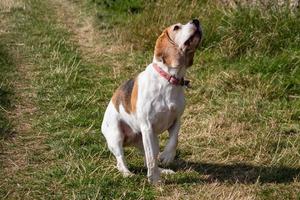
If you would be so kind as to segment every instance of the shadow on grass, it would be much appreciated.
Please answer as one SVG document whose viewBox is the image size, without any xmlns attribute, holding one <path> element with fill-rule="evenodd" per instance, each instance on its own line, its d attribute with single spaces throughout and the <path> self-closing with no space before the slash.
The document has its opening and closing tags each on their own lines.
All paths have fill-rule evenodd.
<svg viewBox="0 0 300 200">
<path fill-rule="evenodd" d="M 292 182 L 296 179 L 300 179 L 300 168 L 296 168 L 284 166 L 257 166 L 243 163 L 229 164 L 207 163 L 200 163 L 181 160 L 176 160 L 169 168 L 176 172 L 180 171 L 182 172 L 187 171 L 191 173 L 181 175 L 180 176 L 178 172 L 174 177 L 167 178 L 165 181 L 166 184 L 180 184 L 195 183 L 199 184 L 216 182 L 233 184 L 237 183 L 246 184 L 262 183 L 260 184 L 271 183 L 288 183 Z M 147 171 L 146 167 L 140 166 L 131 165 L 129 168 L 133 173 L 138 174 L 142 174 L 146 175 Z M 199 177 L 199 175 L 207 175 L 203 177 Z M 197 173 L 191 172 L 191 170 Z"/>
<path fill-rule="evenodd" d="M 1 88 L 0 89 L 0 138 L 6 139 L 9 138 L 14 135 L 14 132 L 12 130 L 12 126 L 8 118 L 6 113 L 7 111 L 6 109 L 10 107 L 10 101 L 9 97 L 11 94 L 10 92 Z"/>
<path fill-rule="evenodd" d="M 200 175 L 207 175 L 209 178 L 201 178 L 193 176 L 189 177 L 176 178 L 176 180 L 172 181 L 167 181 L 167 183 L 171 184 L 178 183 L 176 184 L 191 183 L 220 182 L 233 183 L 252 184 L 257 182 L 262 184 L 267 183 L 286 183 L 293 182 L 295 179 L 300 178 L 300 168 L 296 168 L 283 166 L 259 166 L 251 165 L 243 163 L 229 164 L 207 163 L 200 163 L 181 160 L 177 160 L 174 165 L 170 168 L 176 171 L 181 170 L 192 170 L 196 172 Z"/>
<path fill-rule="evenodd" d="M 11 123 L 8 118 L 8 109 L 11 108 L 11 99 L 13 95 L 12 89 L 9 83 L 10 76 L 12 72 L 14 69 L 14 64 L 13 64 L 11 56 L 9 55 L 7 47 L 1 43 L 0 44 L 0 139 L 2 138 L 6 139 L 13 135 L 12 127 Z M 2 38 L 0 38 L 1 42 Z M 2 40 L 5 41 L 5 39 Z"/>
</svg>

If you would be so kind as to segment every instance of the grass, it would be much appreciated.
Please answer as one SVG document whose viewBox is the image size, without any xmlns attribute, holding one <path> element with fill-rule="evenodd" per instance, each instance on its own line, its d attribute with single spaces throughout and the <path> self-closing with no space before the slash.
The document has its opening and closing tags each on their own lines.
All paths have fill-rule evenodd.
<svg viewBox="0 0 300 200">
<path fill-rule="evenodd" d="M 0 44 L 0 63 L 1 67 L 0 84 L 0 110 L 1 108 L 0 116 L 0 133 L 1 139 L 7 137 L 11 132 L 11 125 L 9 120 L 7 114 L 9 111 L 8 110 L 11 106 L 11 100 L 13 93 L 11 89 L 11 84 L 10 79 L 11 79 L 10 75 L 13 74 L 13 70 L 12 66 L 13 66 L 10 56 L 10 55 L 7 54 L 7 48 L 2 44 Z"/>
<path fill-rule="evenodd" d="M 14 54 L 8 47 L 9 43 L 17 44 L 21 57 L 19 62 L 29 68 L 31 92 L 38 110 L 29 118 L 32 127 L 28 135 L 20 141 L 26 144 L 26 153 L 21 153 L 18 146 L 4 137 L 0 140 L 6 148 L 27 158 L 25 164 L 20 163 L 14 172 L 1 175 L 0 196 L 10 199 L 153 199 L 159 198 L 186 199 L 300 199 L 299 181 L 300 167 L 299 159 L 300 145 L 300 83 L 299 12 L 292 13 L 281 8 L 266 9 L 243 7 L 235 9 L 225 7 L 212 1 L 179 1 L 175 3 L 171 1 L 145 2 L 136 0 L 116 1 L 69 1 L 77 10 L 69 16 L 82 17 L 95 17 L 94 27 L 98 38 L 104 45 L 96 59 L 88 56 L 75 34 L 61 19 L 60 13 L 69 13 L 49 1 L 28 0 L 23 8 L 10 10 L 9 14 L 1 15 L 7 18 L 13 26 L 9 34 L 1 36 L 0 55 L 1 100 L 0 125 L 1 134 L 9 132 L 17 122 L 11 122 L 7 113 L 14 112 L 14 96 L 20 98 L 10 82 L 14 80 Z M 164 27 L 175 22 L 184 22 L 194 17 L 201 19 L 205 37 L 201 48 L 197 53 L 195 63 L 187 75 L 192 81 L 193 88 L 186 91 L 187 106 L 183 119 L 176 162 L 171 167 L 178 173 L 163 178 L 166 184 L 156 187 L 148 185 L 142 159 L 136 150 L 127 148 L 126 153 L 129 167 L 136 175 L 131 178 L 124 179 L 115 168 L 115 160 L 108 150 L 103 137 L 100 133 L 100 126 L 104 111 L 113 92 L 121 82 L 143 70 L 152 58 L 153 45 L 157 36 Z M 160 138 L 164 144 L 167 138 L 165 134 Z M 2 170 L 8 171 L 4 165 Z"/>
</svg>

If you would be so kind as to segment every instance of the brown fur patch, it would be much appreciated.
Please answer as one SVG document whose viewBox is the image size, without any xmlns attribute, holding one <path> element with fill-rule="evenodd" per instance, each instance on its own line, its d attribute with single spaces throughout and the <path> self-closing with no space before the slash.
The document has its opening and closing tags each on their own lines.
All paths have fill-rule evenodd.
<svg viewBox="0 0 300 200">
<path fill-rule="evenodd" d="M 119 106 L 122 104 L 124 108 L 127 113 L 131 113 L 136 111 L 136 105 L 138 93 L 138 87 L 136 79 L 131 79 L 124 83 L 117 89 L 112 98 L 112 101 L 114 105 L 118 112 L 119 112 Z"/>
<path fill-rule="evenodd" d="M 138 83 L 136 79 L 134 82 L 134 84 L 131 96 L 131 112 L 134 112 L 132 113 L 136 112 L 136 107 L 138 95 Z"/>
</svg>

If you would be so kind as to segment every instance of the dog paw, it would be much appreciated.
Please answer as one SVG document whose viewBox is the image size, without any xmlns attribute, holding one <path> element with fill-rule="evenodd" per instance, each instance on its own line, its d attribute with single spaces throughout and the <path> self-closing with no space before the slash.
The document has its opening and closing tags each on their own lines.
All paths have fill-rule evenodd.
<svg viewBox="0 0 300 200">
<path fill-rule="evenodd" d="M 159 168 L 161 174 L 174 174 L 175 172 L 173 170 L 169 169 Z"/>
<path fill-rule="evenodd" d="M 159 156 L 159 158 L 160 162 L 164 165 L 168 165 L 174 160 L 176 153 L 177 152 L 167 152 L 163 151 Z"/>
<path fill-rule="evenodd" d="M 127 172 L 122 172 L 124 178 L 129 177 L 135 176 L 133 175 L 135 174 L 129 171 L 125 171 Z"/>
<path fill-rule="evenodd" d="M 148 175 L 148 179 L 149 183 L 156 185 L 161 183 L 161 180 L 160 175 L 161 171 L 158 167 L 157 170 L 156 170 Z"/>
<path fill-rule="evenodd" d="M 154 185 L 158 185 L 162 183 L 161 179 L 153 179 L 152 177 L 148 177 L 148 181 L 149 183 Z"/>
<path fill-rule="evenodd" d="M 119 171 L 122 173 L 122 174 L 124 178 L 130 177 L 135 175 L 133 174 L 135 173 L 133 173 L 128 170 Z"/>
</svg>

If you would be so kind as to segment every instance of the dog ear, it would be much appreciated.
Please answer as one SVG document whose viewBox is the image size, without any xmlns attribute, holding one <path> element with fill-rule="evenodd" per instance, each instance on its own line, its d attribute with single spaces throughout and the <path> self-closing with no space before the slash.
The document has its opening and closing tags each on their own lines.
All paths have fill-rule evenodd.
<svg viewBox="0 0 300 200">
<path fill-rule="evenodd" d="M 168 45 L 167 37 L 166 33 L 167 31 L 166 28 L 158 38 L 156 41 L 154 53 L 155 58 L 159 61 L 164 62 L 165 62 L 166 55 L 165 51 Z"/>
<path fill-rule="evenodd" d="M 166 29 L 165 29 L 156 41 L 155 49 L 154 54 L 155 59 L 162 62 L 168 66 L 172 67 L 176 67 L 179 63 L 178 58 L 179 60 L 179 54 L 178 50 L 170 41 L 168 34 L 168 30 Z"/>
</svg>

